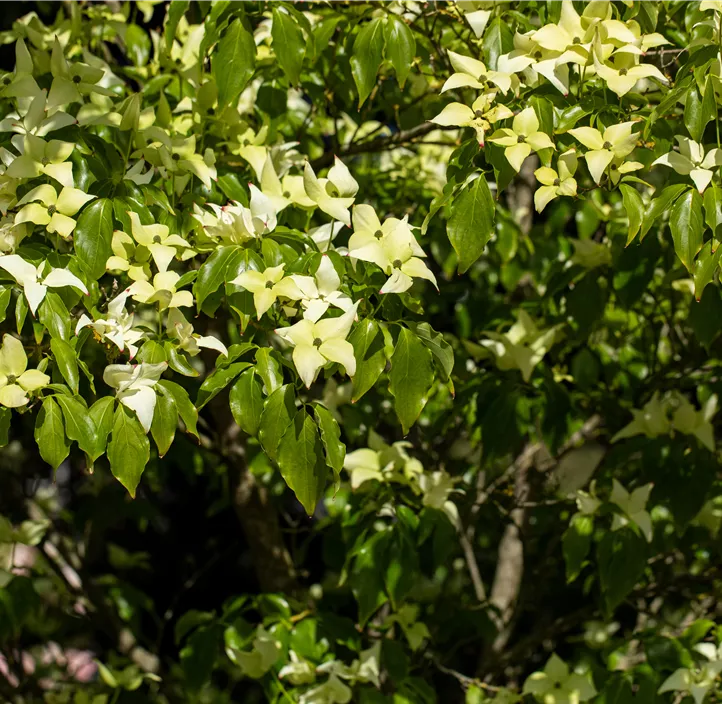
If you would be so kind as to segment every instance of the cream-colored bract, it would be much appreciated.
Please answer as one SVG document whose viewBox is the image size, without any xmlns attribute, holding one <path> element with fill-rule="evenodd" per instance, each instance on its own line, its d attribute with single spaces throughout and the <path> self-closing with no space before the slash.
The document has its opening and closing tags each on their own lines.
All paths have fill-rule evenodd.
<svg viewBox="0 0 722 704">
<path fill-rule="evenodd" d="M 11 408 L 23 406 L 29 402 L 28 392 L 37 391 L 50 383 L 50 378 L 44 373 L 36 369 L 28 370 L 27 366 L 28 360 L 22 344 L 18 339 L 5 333 L 0 351 L 0 405 Z"/>
<path fill-rule="evenodd" d="M 153 418 L 156 402 L 156 394 L 154 388 L 163 373 L 167 368 L 167 363 L 163 362 L 156 364 L 142 363 L 137 365 L 123 364 L 113 364 L 106 367 L 103 375 L 103 379 L 107 385 L 116 390 L 116 398 L 135 413 L 146 433 L 149 432 Z"/>
<path fill-rule="evenodd" d="M 356 370 L 356 362 L 353 347 L 346 339 L 354 322 L 358 306 L 358 302 L 339 317 L 322 319 L 315 322 L 305 318 L 289 327 L 276 329 L 276 334 L 293 345 L 293 360 L 299 375 L 307 387 L 311 386 L 321 368 L 331 361 L 341 364 L 347 374 L 353 376 Z"/>
<path fill-rule="evenodd" d="M 32 314 L 35 314 L 40 304 L 44 299 L 48 288 L 59 288 L 68 286 L 78 289 L 87 295 L 88 291 L 85 285 L 80 279 L 67 269 L 51 269 L 43 262 L 38 267 L 26 261 L 18 255 L 13 254 L 0 256 L 0 267 L 10 274 L 22 288 Z"/>
</svg>

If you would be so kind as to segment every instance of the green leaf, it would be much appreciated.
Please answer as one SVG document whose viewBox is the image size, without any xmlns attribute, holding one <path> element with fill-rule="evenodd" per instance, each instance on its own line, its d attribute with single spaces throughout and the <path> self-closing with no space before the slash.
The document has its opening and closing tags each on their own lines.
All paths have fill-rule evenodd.
<svg viewBox="0 0 722 704">
<path fill-rule="evenodd" d="M 644 33 L 650 33 L 654 32 L 657 26 L 659 7 L 653 3 L 639 3 L 639 13 L 636 18 L 639 22 Z"/>
<path fill-rule="evenodd" d="M 260 420 L 264 405 L 261 383 L 256 377 L 255 371 L 251 368 L 242 373 L 230 391 L 229 398 L 230 408 L 234 419 L 238 426 L 248 434 L 253 436 L 257 435 L 260 424 Z"/>
<path fill-rule="evenodd" d="M 111 438 L 107 448 L 107 453 L 110 464 L 111 472 L 128 491 L 131 497 L 135 498 L 136 490 L 145 467 L 150 457 L 150 443 L 134 413 L 119 403 L 115 412 Z"/>
<path fill-rule="evenodd" d="M 677 199 L 689 186 L 682 184 L 676 184 L 664 188 L 660 195 L 652 200 L 646 210 L 641 228 L 641 239 L 645 239 L 644 238 L 652 226 L 674 203 Z"/>
<path fill-rule="evenodd" d="M 107 260 L 112 254 L 111 244 L 113 231 L 113 202 L 105 197 L 92 202 L 82 211 L 73 234 L 75 253 L 81 268 L 90 279 L 97 280 L 105 273 Z"/>
<path fill-rule="evenodd" d="M 255 67 L 256 48 L 252 33 L 247 29 L 242 19 L 236 18 L 229 26 L 219 43 L 212 59 L 212 72 L 217 84 L 219 105 L 233 105 L 253 75 Z"/>
<path fill-rule="evenodd" d="M 141 67 L 147 64 L 150 56 L 151 46 L 151 41 L 149 36 L 142 28 L 135 24 L 129 24 L 126 28 L 125 37 L 126 53 L 136 67 Z"/>
<path fill-rule="evenodd" d="M 97 445 L 97 429 L 94 421 L 89 411 L 83 402 L 74 397 L 62 394 L 57 394 L 55 399 L 61 408 L 65 423 L 66 434 L 70 440 L 76 441 L 79 447 L 92 459 Z"/>
<path fill-rule="evenodd" d="M 169 52 L 173 43 L 179 21 L 188 9 L 190 5 L 190 0 L 172 0 L 168 6 L 164 34 L 166 48 Z"/>
<path fill-rule="evenodd" d="M 9 432 L 11 423 L 12 413 L 11 409 L 3 407 L 0 407 L 0 447 L 5 447 L 9 441 Z"/>
<path fill-rule="evenodd" d="M 270 348 L 262 347 L 257 350 L 255 355 L 256 365 L 256 371 L 260 376 L 264 383 L 266 395 L 270 395 L 283 384 L 283 374 L 281 365 L 274 356 L 274 352 Z"/>
<path fill-rule="evenodd" d="M 275 390 L 267 399 L 261 416 L 259 428 L 259 438 L 266 453 L 272 460 L 277 461 L 279 442 L 292 422 L 296 412 L 294 387 L 290 383 Z"/>
<path fill-rule="evenodd" d="M 338 481 L 346 454 L 346 446 L 340 439 L 341 433 L 338 423 L 329 410 L 318 404 L 314 404 L 313 409 L 314 415 L 319 429 L 323 446 L 325 451 L 326 463 L 334 472 Z"/>
<path fill-rule="evenodd" d="M 438 363 L 443 375 L 444 380 L 449 380 L 454 364 L 454 356 L 452 348 L 446 341 L 441 334 L 432 329 L 428 323 L 409 324 L 418 337 L 431 352 Z"/>
<path fill-rule="evenodd" d="M 513 35 L 508 23 L 500 17 L 497 17 L 490 22 L 484 34 L 483 47 L 483 55 L 488 69 L 496 70 L 499 57 L 513 50 L 514 46 L 514 42 Z"/>
<path fill-rule="evenodd" d="M 248 206 L 248 194 L 235 173 L 228 173 L 218 177 L 217 184 L 223 194 L 232 200 L 236 200 L 246 207 Z"/>
<path fill-rule="evenodd" d="M 52 338 L 50 344 L 54 360 L 61 374 L 73 392 L 77 394 L 79 390 L 79 372 L 76 353 L 70 344 L 59 338 Z"/>
<path fill-rule="evenodd" d="M 217 369 L 206 378 L 199 389 L 198 396 L 196 400 L 196 406 L 199 410 L 213 398 L 232 381 L 245 369 L 251 365 L 246 362 L 236 362 L 224 368 Z"/>
<path fill-rule="evenodd" d="M 720 258 L 722 254 L 722 247 L 718 246 L 713 252 L 712 247 L 714 242 L 710 241 L 703 247 L 694 263 L 694 270 L 693 275 L 694 279 L 695 291 L 694 295 L 697 301 L 700 301 L 704 290 L 707 285 L 712 282 L 715 273 L 719 266 Z"/>
<path fill-rule="evenodd" d="M 691 189 L 676 201 L 670 216 L 670 227 L 673 237 L 675 252 L 690 273 L 693 272 L 695 258 L 702 247 L 704 227 L 702 212 L 702 198 L 696 189 Z"/>
<path fill-rule="evenodd" d="M 89 414 L 94 424 L 96 433 L 92 449 L 90 453 L 91 459 L 94 461 L 104 454 L 106 449 L 108 437 L 112 429 L 115 400 L 112 396 L 107 396 L 99 399 L 90 407 Z"/>
<path fill-rule="evenodd" d="M 158 342 L 154 340 L 146 340 L 140 348 L 137 355 L 137 361 L 143 363 L 155 364 L 165 362 L 167 361 L 166 353 L 162 345 Z"/>
<path fill-rule="evenodd" d="M 593 110 L 580 104 L 575 104 L 562 110 L 559 115 L 555 133 L 559 134 L 563 134 L 567 132 L 575 126 L 579 120 L 593 112 Z"/>
<path fill-rule="evenodd" d="M 359 94 L 359 100 L 358 107 L 361 107 L 372 91 L 375 85 L 377 73 L 383 59 L 384 39 L 384 20 L 380 18 L 374 18 L 360 29 L 355 40 L 350 61 L 352 74 Z"/>
<path fill-rule="evenodd" d="M 306 44 L 302 31 L 295 20 L 282 5 L 274 5 L 272 15 L 272 45 L 280 66 L 293 86 L 298 86 L 300 79 L 300 75 L 306 48 Z"/>
<path fill-rule="evenodd" d="M 356 372 L 352 379 L 353 385 L 353 402 L 357 401 L 368 391 L 373 387 L 386 365 L 383 334 L 377 322 L 370 317 L 357 323 L 348 339 L 354 348 L 354 354 L 357 363 Z"/>
<path fill-rule="evenodd" d="M 645 541 L 630 528 L 626 527 L 619 530 L 608 532 L 604 535 L 597 548 L 597 558 L 602 589 L 607 609 L 610 614 L 636 585 L 643 573 L 646 565 L 647 549 Z"/>
<path fill-rule="evenodd" d="M 569 525 L 562 538 L 562 546 L 566 569 L 567 582 L 570 583 L 577 579 L 584 565 L 591 546 L 591 541 L 594 525 L 594 521 L 592 516 L 577 513 L 572 518 Z"/>
<path fill-rule="evenodd" d="M 157 387 L 161 392 L 172 396 L 181 419 L 186 427 L 186 431 L 199 438 L 197 429 L 198 411 L 191 401 L 187 391 L 177 383 L 169 381 L 165 379 L 161 379 L 158 383 Z"/>
<path fill-rule="evenodd" d="M 634 239 L 640 230 L 644 216 L 644 206 L 640 193 L 633 187 L 625 184 L 621 184 L 620 189 L 622 193 L 623 203 L 629 223 L 628 228 L 626 245 L 628 246 Z"/>
<path fill-rule="evenodd" d="M 70 444 L 65 434 L 61 410 L 53 397 L 46 397 L 43 401 L 42 406 L 37 416 L 34 435 L 41 456 L 55 471 L 69 454 Z"/>
<path fill-rule="evenodd" d="M 401 17 L 390 14 L 387 18 L 384 28 L 386 55 L 394 68 L 400 87 L 403 88 L 411 68 L 415 56 L 416 46 L 414 34 Z"/>
<path fill-rule="evenodd" d="M 714 238 L 718 240 L 722 240 L 722 232 L 718 232 L 718 228 L 722 225 L 722 189 L 717 183 L 710 183 L 704 193 L 703 201 L 705 216 L 705 223 L 711 230 Z"/>
<path fill-rule="evenodd" d="M 230 259 L 240 248 L 234 245 L 220 247 L 215 250 L 200 268 L 197 279 L 194 284 L 193 293 L 196 300 L 197 310 L 200 312 L 202 305 L 206 298 L 217 291 L 226 281 L 226 274 Z"/>
<path fill-rule="evenodd" d="M 718 112 L 717 103 L 714 86 L 714 80 L 708 77 L 706 81 L 701 108 L 701 117 L 702 127 L 699 142 L 701 140 L 707 125 L 710 121 L 716 121 Z"/>
<path fill-rule="evenodd" d="M 29 310 L 27 300 L 22 293 L 16 298 L 15 309 L 15 314 L 16 328 L 18 335 L 20 335 Z"/>
<path fill-rule="evenodd" d="M 495 206 L 486 179 L 482 173 L 470 186 L 454 199 L 451 205 L 451 214 L 447 226 L 448 237 L 457 255 L 459 272 L 464 274 L 480 256 L 494 231 Z"/>
<path fill-rule="evenodd" d="M 189 359 L 185 353 L 176 348 L 172 341 L 166 340 L 163 345 L 164 354 L 171 369 L 187 377 L 195 377 L 199 376 L 199 372 L 190 364 Z"/>
<path fill-rule="evenodd" d="M 173 397 L 169 394 L 160 393 L 156 395 L 156 404 L 151 426 L 151 433 L 158 449 L 159 458 L 166 454 L 173 442 L 178 422 L 178 411 Z"/>
<path fill-rule="evenodd" d="M 695 303 L 691 304 L 686 323 L 690 326 L 699 342 L 707 348 L 720 333 L 720 327 L 718 322 L 722 316 L 722 301 L 719 288 L 715 285 L 704 289 Z M 718 248 L 717 253 L 721 252 L 722 248 Z M 717 261 L 720 256 L 716 255 Z"/>
<path fill-rule="evenodd" d="M 434 379 L 432 354 L 418 337 L 408 329 L 402 326 L 391 361 L 391 368 L 389 374 L 389 389 L 395 400 L 394 406 L 405 436 L 411 427 L 415 423 L 428 400 L 427 396 Z"/>
<path fill-rule="evenodd" d="M 314 512 L 317 504 L 323 493 L 326 477 L 326 470 L 321 443 L 316 425 L 311 417 L 303 410 L 298 412 L 281 439 L 278 449 L 278 463 L 282 476 L 310 517 Z"/>
<path fill-rule="evenodd" d="M 693 140 L 699 143 L 706 122 L 703 124 L 702 102 L 696 88 L 691 88 L 687 93 L 684 111 L 684 122 Z"/>
<path fill-rule="evenodd" d="M 3 287 L 0 287 L 0 322 L 2 322 L 6 319 L 7 313 L 7 308 L 11 299 L 12 290 L 12 286 L 7 286 Z"/>
<path fill-rule="evenodd" d="M 38 316 L 40 321 L 48 330 L 52 338 L 62 339 L 66 341 L 70 339 L 70 314 L 65 304 L 59 294 L 53 291 L 48 291 L 38 310 Z"/>
</svg>

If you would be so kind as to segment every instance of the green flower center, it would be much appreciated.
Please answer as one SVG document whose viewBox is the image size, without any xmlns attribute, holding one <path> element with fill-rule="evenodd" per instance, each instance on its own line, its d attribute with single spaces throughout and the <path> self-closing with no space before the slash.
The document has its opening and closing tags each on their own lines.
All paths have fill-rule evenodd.
<svg viewBox="0 0 722 704">
<path fill-rule="evenodd" d="M 477 78 L 478 82 L 483 83 L 487 81 L 487 75 L 483 74 L 482 74 Z"/>
<path fill-rule="evenodd" d="M 575 36 L 573 39 L 573 44 L 577 45 L 582 43 L 580 38 Z"/>
<path fill-rule="evenodd" d="M 322 344 L 322 340 L 318 337 L 313 340 L 313 346 L 317 348 L 319 348 Z"/>
<path fill-rule="evenodd" d="M 291 196 L 290 192 L 288 191 L 283 191 L 283 194 L 282 194 L 284 198 L 290 198 Z"/>
<path fill-rule="evenodd" d="M 155 235 L 153 238 L 153 243 L 158 244 L 162 243 L 160 242 L 162 241 L 160 236 L 159 235 Z"/>
<path fill-rule="evenodd" d="M 393 267 L 399 270 L 402 265 L 402 261 L 399 259 L 397 259 L 393 261 Z"/>
<path fill-rule="evenodd" d="M 250 144 L 250 140 L 246 139 L 244 139 L 242 145 L 243 146 L 249 146 Z"/>
<path fill-rule="evenodd" d="M 47 166 L 49 162 L 49 160 L 47 157 L 43 157 L 41 161 L 41 162 L 43 166 Z"/>
<path fill-rule="evenodd" d="M 274 283 L 270 280 L 266 282 L 265 287 L 267 289 L 272 289 L 274 285 Z"/>
<path fill-rule="evenodd" d="M 56 212 L 56 206 L 54 205 L 50 205 L 47 209 L 47 211 L 48 215 L 53 216 Z"/>
<path fill-rule="evenodd" d="M 618 170 L 618 166 L 616 164 L 612 164 L 610 167 L 611 170 L 614 171 Z"/>
<path fill-rule="evenodd" d="M 536 60 L 540 60 L 541 59 L 543 55 L 541 51 L 536 51 L 534 55 L 534 57 Z"/>
<path fill-rule="evenodd" d="M 180 155 L 176 153 L 175 152 L 172 156 L 172 159 L 175 161 L 179 161 L 180 159 Z"/>
<path fill-rule="evenodd" d="M 483 116 L 483 114 L 481 110 L 476 110 L 475 112 L 475 116 L 478 118 L 482 118 Z"/>
<path fill-rule="evenodd" d="M 9 75 L 5 75 L 2 80 L 3 85 L 7 86 L 8 85 L 12 82 L 12 78 L 11 75 L 7 74 Z"/>
<path fill-rule="evenodd" d="M 553 184 L 555 187 L 559 187 L 561 182 L 559 178 L 555 178 L 557 179 L 554 179 Z"/>
<path fill-rule="evenodd" d="M 526 137 L 523 135 L 519 135 L 517 138 L 517 143 L 525 143 L 526 141 Z"/>
<path fill-rule="evenodd" d="M 621 70 L 620 68 L 619 75 L 621 76 L 623 76 L 627 75 L 629 69 L 623 68 Z"/>
<path fill-rule="evenodd" d="M 16 376 L 11 374 L 7 376 L 7 384 L 15 384 L 17 380 L 17 378 Z"/>
<path fill-rule="evenodd" d="M 328 192 L 331 197 L 339 197 L 340 194 L 337 188 L 333 187 L 332 187 L 328 189 Z"/>
<path fill-rule="evenodd" d="M 377 240 L 379 240 L 383 237 L 383 233 L 381 229 L 375 231 L 374 236 Z"/>
<path fill-rule="evenodd" d="M 176 58 L 175 60 L 175 64 L 176 66 L 180 66 L 182 62 L 180 58 Z"/>
<path fill-rule="evenodd" d="M 207 114 L 210 115 L 214 115 L 215 113 L 215 109 L 212 107 L 211 107 L 207 109 Z"/>
<path fill-rule="evenodd" d="M 79 75 L 75 75 L 72 80 L 75 84 L 79 84 L 81 81 L 82 80 L 80 76 Z"/>
<path fill-rule="evenodd" d="M 605 149 L 609 150 L 612 148 L 612 144 L 608 141 L 605 141 L 603 144 L 603 149 Z"/>
</svg>

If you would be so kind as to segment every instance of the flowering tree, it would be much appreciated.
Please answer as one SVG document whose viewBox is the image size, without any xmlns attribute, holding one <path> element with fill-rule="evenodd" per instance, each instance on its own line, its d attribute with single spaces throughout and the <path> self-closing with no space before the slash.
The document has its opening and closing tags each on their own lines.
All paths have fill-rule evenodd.
<svg viewBox="0 0 722 704">
<path fill-rule="evenodd" d="M 9 702 L 73 703 L 287 701 L 311 704 L 518 701 L 702 701 L 720 696 L 720 478 L 716 442 L 722 193 L 718 104 L 722 99 L 722 4 L 624 1 L 389 3 L 175 2 L 37 4 L 35 10 L 12 4 L 2 35 L 6 73 L 0 78 L 0 324 L 0 694 Z"/>
</svg>

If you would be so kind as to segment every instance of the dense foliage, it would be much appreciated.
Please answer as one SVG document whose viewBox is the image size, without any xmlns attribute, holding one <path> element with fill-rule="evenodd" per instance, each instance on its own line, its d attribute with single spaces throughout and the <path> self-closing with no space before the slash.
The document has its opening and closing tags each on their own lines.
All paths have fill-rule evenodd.
<svg viewBox="0 0 722 704">
<path fill-rule="evenodd" d="M 5 3 L 0 104 L 0 699 L 16 703 L 251 702 L 410 704 L 538 701 L 547 704 L 713 701 L 722 695 L 721 559 L 722 489 L 717 446 L 722 193 L 719 106 L 722 102 L 722 3 L 663 1 L 297 3 L 295 2 Z"/>
</svg>

